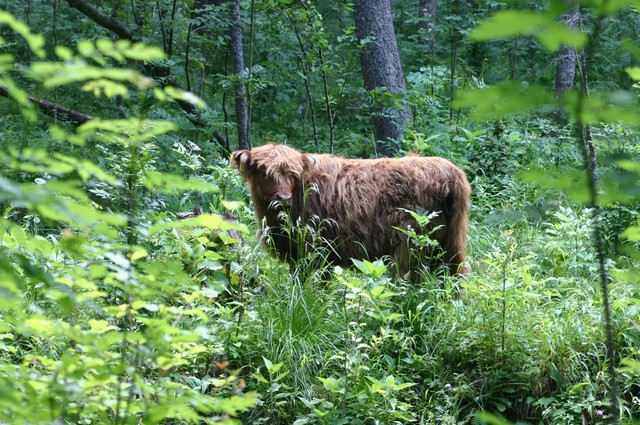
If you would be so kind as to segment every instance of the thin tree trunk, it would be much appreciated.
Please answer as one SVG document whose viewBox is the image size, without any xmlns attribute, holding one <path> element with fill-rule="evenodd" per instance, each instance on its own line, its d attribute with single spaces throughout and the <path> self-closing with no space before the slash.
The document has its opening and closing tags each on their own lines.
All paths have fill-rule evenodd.
<svg viewBox="0 0 640 425">
<path fill-rule="evenodd" d="M 456 27 L 450 26 L 450 46 L 451 44 L 450 53 L 450 93 L 449 116 L 449 126 L 453 125 L 453 119 L 454 111 L 453 107 L 456 88 L 456 78 L 458 58 L 458 49 L 461 39 L 461 35 Z M 459 0 L 456 0 L 451 3 L 450 10 L 452 14 L 460 15 Z M 453 10 L 455 7 L 455 13 Z"/>
<path fill-rule="evenodd" d="M 235 100 L 236 120 L 238 136 L 238 145 L 239 149 L 250 149 L 251 145 L 249 139 L 248 111 L 246 89 L 243 80 L 245 73 L 242 22 L 240 8 L 240 0 L 232 0 L 230 5 L 231 29 L 231 46 L 234 63 L 234 70 L 236 75 L 235 88 Z"/>
<path fill-rule="evenodd" d="M 249 144 L 251 147 L 251 134 L 252 112 L 252 98 L 253 56 L 254 48 L 255 20 L 255 0 L 251 0 L 250 11 L 250 18 L 248 39 L 249 47 L 247 73 L 246 98 L 247 106 L 247 129 Z"/>
<path fill-rule="evenodd" d="M 172 5 L 171 20 L 169 31 L 169 35 L 168 48 L 167 55 L 170 59 L 172 57 L 173 49 L 174 29 L 175 21 L 175 17 L 177 9 L 177 0 L 174 0 Z"/>
<path fill-rule="evenodd" d="M 411 115 L 410 110 L 406 104 L 398 106 L 399 102 L 387 100 L 384 92 L 402 95 L 406 89 L 393 25 L 391 10 L 391 0 L 356 0 L 354 4 L 356 32 L 357 40 L 364 45 L 360 52 L 360 58 L 365 87 L 369 92 L 384 91 L 376 94 L 381 100 L 375 99 L 376 103 L 373 113 L 374 134 L 378 153 L 384 156 L 393 156 L 398 149 L 406 126 L 407 120 Z"/>
<path fill-rule="evenodd" d="M 335 141 L 335 113 L 332 106 L 329 90 L 329 77 L 324 57 L 324 51 L 321 45 L 319 44 L 317 49 L 318 53 L 318 58 L 320 65 L 320 69 L 322 76 L 323 88 L 327 119 L 327 123 L 329 127 L 329 153 L 333 154 Z M 314 24 L 313 20 L 314 20 L 313 16 L 310 12 L 310 9 L 307 3 L 302 2 L 302 5 L 307 12 L 307 21 L 310 28 L 313 28 Z"/>
<path fill-rule="evenodd" d="M 511 44 L 511 47 L 509 57 L 509 79 L 514 80 L 516 79 L 516 71 L 518 60 L 519 38 L 518 36 L 515 36 Z"/>
<path fill-rule="evenodd" d="M 574 47 L 562 45 L 558 53 L 555 89 L 558 94 L 561 94 L 566 91 L 573 89 L 575 80 L 577 59 L 577 54 Z M 580 19 L 580 8 L 577 6 L 562 16 L 562 20 L 568 28 L 576 28 Z"/>
<path fill-rule="evenodd" d="M 289 19 L 294 30 L 301 53 L 300 58 L 301 67 L 304 75 L 306 96 L 309 109 L 311 115 L 315 146 L 317 151 L 319 151 L 319 138 L 317 124 L 316 113 L 312 89 L 312 64 L 310 63 L 309 56 L 306 50 L 296 23 L 294 18 L 290 18 L 285 12 L 285 17 Z"/>
<path fill-rule="evenodd" d="M 583 116 L 589 94 L 588 79 L 589 62 L 593 54 L 597 39 L 603 29 L 603 18 L 598 18 L 594 25 L 592 34 L 587 45 L 581 53 L 580 62 L 581 88 L 578 92 L 575 114 L 576 118 L 577 139 L 582 151 L 589 192 L 589 205 L 592 209 L 593 224 L 592 237 L 597 257 L 603 313 L 603 325 L 605 333 L 605 343 L 609 380 L 610 408 L 611 416 L 610 423 L 618 424 L 620 420 L 620 413 L 618 397 L 619 389 L 617 367 L 618 360 L 614 338 L 614 326 L 611 313 L 611 303 L 609 290 L 610 278 L 606 263 L 606 256 L 604 244 L 604 231 L 602 227 L 602 209 L 600 202 L 601 183 L 598 172 L 596 153 L 590 125 L 583 121 Z"/>
<path fill-rule="evenodd" d="M 423 35 L 423 39 L 428 48 L 428 55 L 432 58 L 435 54 L 436 25 L 435 21 L 437 12 L 437 0 L 419 0 L 418 5 L 418 19 L 419 17 L 418 27 Z"/>
</svg>

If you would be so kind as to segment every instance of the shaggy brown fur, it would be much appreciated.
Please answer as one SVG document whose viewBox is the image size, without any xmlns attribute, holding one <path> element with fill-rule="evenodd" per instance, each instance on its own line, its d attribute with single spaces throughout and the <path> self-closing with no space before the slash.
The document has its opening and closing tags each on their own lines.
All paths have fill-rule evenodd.
<svg viewBox="0 0 640 425">
<path fill-rule="evenodd" d="M 465 257 L 465 243 L 470 203 L 471 188 L 464 172 L 443 158 L 411 156 L 395 159 L 349 159 L 323 154 L 304 154 L 284 145 L 268 144 L 257 148 L 235 151 L 231 157 L 231 164 L 240 170 L 250 189 L 258 220 L 267 224 L 271 238 L 270 243 L 282 259 L 294 262 L 306 253 L 298 244 L 295 230 L 285 226 L 287 222 L 309 225 L 318 230 L 323 240 L 331 244 L 326 258 L 332 265 L 351 266 L 351 259 L 375 259 L 389 256 L 395 260 L 399 274 L 410 272 L 412 280 L 416 280 L 422 267 L 416 260 L 431 257 L 436 253 L 432 248 L 417 252 L 416 246 L 408 241 L 406 234 L 398 230 L 412 228 L 420 234 L 428 234 L 437 226 L 442 226 L 430 236 L 439 242 L 442 258 L 452 274 L 466 274 Z M 439 212 L 426 229 L 420 229 L 416 222 L 406 210 L 421 212 Z M 289 214 L 291 221 L 285 219 L 283 212 Z M 425 266 L 432 268 L 435 264 L 431 263 Z"/>
</svg>

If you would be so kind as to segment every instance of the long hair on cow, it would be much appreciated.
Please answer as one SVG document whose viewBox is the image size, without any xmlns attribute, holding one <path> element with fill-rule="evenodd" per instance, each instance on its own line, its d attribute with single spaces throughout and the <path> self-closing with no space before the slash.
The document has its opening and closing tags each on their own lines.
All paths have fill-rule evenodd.
<svg viewBox="0 0 640 425">
<path fill-rule="evenodd" d="M 281 144 L 268 144 L 248 150 L 239 150 L 232 153 L 230 162 L 243 176 L 250 191 L 258 222 L 269 229 L 268 243 L 282 259 L 295 263 L 305 252 L 305 248 L 300 246 L 294 225 L 311 226 L 331 248 L 325 257 L 329 264 L 347 267 L 352 265 L 351 259 L 369 259 L 390 258 L 395 262 L 397 272 L 415 281 L 425 269 L 433 271 L 439 264 L 445 264 L 452 275 L 468 273 L 468 268 L 465 262 L 466 238 L 470 206 L 471 187 L 464 172 L 445 158 L 410 155 L 402 158 L 350 159 L 328 154 L 307 154 Z M 409 239 L 411 234 L 427 236 L 437 242 L 437 246 L 417 244 Z M 419 214 L 428 214 L 429 220 L 419 223 Z"/>
</svg>

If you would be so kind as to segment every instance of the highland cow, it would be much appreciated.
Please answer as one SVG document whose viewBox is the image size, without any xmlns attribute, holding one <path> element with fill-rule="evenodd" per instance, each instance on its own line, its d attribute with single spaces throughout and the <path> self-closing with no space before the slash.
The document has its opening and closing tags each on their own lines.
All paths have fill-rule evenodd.
<svg viewBox="0 0 640 425">
<path fill-rule="evenodd" d="M 471 189 L 464 172 L 443 158 L 411 156 L 394 159 L 348 159 L 326 154 L 305 154 L 284 145 L 268 144 L 253 149 L 235 151 L 231 157 L 231 164 L 238 168 L 248 185 L 261 228 L 266 225 L 270 236 L 266 239 L 281 259 L 294 263 L 308 253 L 309 237 L 300 237 L 302 226 L 311 226 L 327 249 L 324 259 L 331 265 L 352 266 L 351 259 L 367 259 L 392 258 L 396 265 L 396 271 L 403 276 L 409 272 L 415 282 L 423 269 L 431 269 L 444 262 L 452 275 L 466 273 L 465 248 Z M 417 243 L 407 236 L 411 231 L 437 241 L 439 248 Z M 422 229 L 410 212 L 424 213 L 439 212 Z"/>
</svg>

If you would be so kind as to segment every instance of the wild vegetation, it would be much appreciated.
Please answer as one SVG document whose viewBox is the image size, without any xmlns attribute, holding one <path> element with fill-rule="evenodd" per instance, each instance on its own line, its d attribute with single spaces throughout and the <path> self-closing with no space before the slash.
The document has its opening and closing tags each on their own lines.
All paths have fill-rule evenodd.
<svg viewBox="0 0 640 425">
<path fill-rule="evenodd" d="M 0 211 L 0 422 L 15 424 L 53 423 L 442 424 L 555 424 L 640 422 L 640 320 L 638 190 L 640 139 L 637 132 L 639 35 L 637 0 L 562 2 L 393 1 L 395 32 L 407 91 L 364 90 L 351 3 L 280 0 L 220 2 L 196 1 L 121 2 L 53 1 L 4 2 L 0 14 Z M 370 117 L 382 105 L 409 105 L 412 113 L 396 154 L 409 152 L 446 157 L 466 170 L 474 191 L 468 246 L 471 273 L 459 280 L 435 269 L 415 285 L 388 273 L 385 261 L 355 261 L 352 269 L 336 268 L 328 282 L 309 258 L 290 270 L 259 244 L 252 205 L 241 178 L 228 165 L 228 150 L 240 144 L 278 141 L 305 151 L 333 152 L 350 157 L 371 157 L 378 152 Z M 557 56 L 564 46 L 575 54 L 576 86 L 556 91 Z M 244 32 L 244 66 L 237 72 L 230 55 L 238 22 Z M 248 111 L 243 120 L 230 104 L 244 95 Z M 580 21 L 572 27 L 567 16 L 577 10 Z"/>
</svg>

